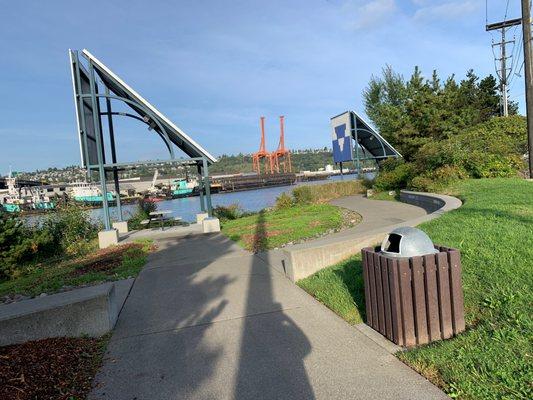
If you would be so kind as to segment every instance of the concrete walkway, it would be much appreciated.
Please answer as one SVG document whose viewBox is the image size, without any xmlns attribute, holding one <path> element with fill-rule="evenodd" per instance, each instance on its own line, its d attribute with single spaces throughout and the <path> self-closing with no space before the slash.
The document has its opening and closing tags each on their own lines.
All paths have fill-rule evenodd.
<svg viewBox="0 0 533 400">
<path fill-rule="evenodd" d="M 384 228 L 416 219 L 427 215 L 427 211 L 424 208 L 396 201 L 372 200 L 362 195 L 353 195 L 331 201 L 332 205 L 342 207 L 356 212 L 360 214 L 362 218 L 361 222 L 355 226 L 323 237 L 297 244 L 286 246 L 285 249 L 302 249 L 315 247 L 348 239 L 354 239 L 376 232 L 381 232 Z M 283 261 L 286 256 L 282 248 L 258 254 L 262 258 L 279 271 L 283 273 Z"/>
<path fill-rule="evenodd" d="M 243 250 L 220 234 L 157 239 L 159 251 L 150 256 L 149 261 L 137 279 L 120 316 L 90 399 L 136 400 L 179 399 L 405 399 L 447 399 L 443 393 L 361 332 L 348 324 L 304 292 L 269 265 L 268 255 L 263 255 L 264 259 Z"/>
</svg>

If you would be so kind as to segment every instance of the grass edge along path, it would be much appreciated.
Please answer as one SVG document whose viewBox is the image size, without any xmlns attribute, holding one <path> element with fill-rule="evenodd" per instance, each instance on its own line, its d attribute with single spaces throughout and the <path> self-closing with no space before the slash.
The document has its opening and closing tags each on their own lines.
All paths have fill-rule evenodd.
<svg viewBox="0 0 533 400">
<path fill-rule="evenodd" d="M 533 213 L 533 183 L 518 179 L 484 179 L 461 181 L 447 192 L 460 197 L 464 203 L 462 207 L 419 226 L 437 243 L 459 248 L 462 254 L 463 282 L 467 330 L 455 338 L 437 342 L 397 354 L 400 359 L 444 390 L 451 398 L 470 399 L 533 399 L 533 309 L 531 267 L 533 258 L 532 239 Z M 299 281 L 297 284 L 353 325 L 364 320 L 364 296 L 360 254 Z"/>
<path fill-rule="evenodd" d="M 13 297 L 17 295 L 29 297 L 37 296 L 42 293 L 51 294 L 80 287 L 88 286 L 110 281 L 114 281 L 136 276 L 145 264 L 148 253 L 154 249 L 153 241 L 145 238 L 131 243 L 123 244 L 96 251 L 74 259 L 68 259 L 64 261 L 57 260 L 31 267 L 20 276 L 10 280 L 0 282 L 0 296 Z"/>
<path fill-rule="evenodd" d="M 289 243 L 293 243 L 320 236 L 331 231 L 337 231 L 347 224 L 351 226 L 356 224 L 361 220 L 358 214 L 327 204 L 308 204 L 310 205 L 295 206 L 282 209 L 264 210 L 256 214 L 222 222 L 221 232 L 247 250 L 256 252 L 276 248 Z"/>
<path fill-rule="evenodd" d="M 353 227 L 361 221 L 361 216 L 355 212 L 328 204 L 331 200 L 341 197 L 359 194 L 364 191 L 361 180 L 351 180 L 331 182 L 317 185 L 302 185 L 295 187 L 290 193 L 283 193 L 277 198 L 275 207 L 265 209 L 251 215 L 241 216 L 235 219 L 221 219 L 221 232 L 248 250 L 256 252 L 272 249 L 288 244 L 297 243 L 338 231 L 344 228 Z"/>
</svg>

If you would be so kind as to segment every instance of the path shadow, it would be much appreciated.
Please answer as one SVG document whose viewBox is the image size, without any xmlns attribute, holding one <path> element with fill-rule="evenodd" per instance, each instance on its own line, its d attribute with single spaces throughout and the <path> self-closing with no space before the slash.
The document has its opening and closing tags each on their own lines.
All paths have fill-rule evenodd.
<svg viewBox="0 0 533 400">
<path fill-rule="evenodd" d="M 214 376 L 218 362 L 223 355 L 223 346 L 206 340 L 213 322 L 223 314 L 229 303 L 224 296 L 226 289 L 237 279 L 229 273 L 205 273 L 219 257 L 229 257 L 238 250 L 233 243 L 223 236 L 214 234 L 161 239 L 156 241 L 160 249 L 149 256 L 148 262 L 137 278 L 121 313 L 104 357 L 104 364 L 95 381 L 95 386 L 88 399 L 180 399 L 206 397 L 195 393 Z"/>
<path fill-rule="evenodd" d="M 258 256 L 254 256 L 247 294 L 247 302 L 240 348 L 240 355 L 234 394 L 233 398 L 238 400 L 251 399 L 300 399 L 313 400 L 315 396 L 305 369 L 304 360 L 311 350 L 310 342 L 304 333 L 290 317 L 284 312 L 281 304 L 275 301 L 273 291 L 272 272 L 266 277 L 263 273 L 265 268 L 271 268 L 261 260 Z M 256 230 L 254 237 L 254 248 L 262 248 L 263 242 L 267 238 L 264 210 L 258 214 Z M 265 309 L 271 311 L 253 315 L 254 305 L 257 301 L 259 296 Z"/>
</svg>

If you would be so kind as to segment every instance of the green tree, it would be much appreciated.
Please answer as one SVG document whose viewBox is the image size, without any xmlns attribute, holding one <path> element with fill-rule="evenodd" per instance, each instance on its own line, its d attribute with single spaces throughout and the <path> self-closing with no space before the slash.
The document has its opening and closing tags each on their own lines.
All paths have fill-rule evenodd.
<svg viewBox="0 0 533 400">
<path fill-rule="evenodd" d="M 389 65 L 383 69 L 381 78 L 373 76 L 364 92 L 365 108 L 367 114 L 384 137 L 397 147 L 407 161 L 412 161 L 420 148 L 429 143 L 444 140 L 488 119 L 499 114 L 499 102 L 497 82 L 491 75 L 481 80 L 472 70 L 468 71 L 465 78 L 458 83 L 453 75 L 445 80 L 443 85 L 435 69 L 430 79 L 425 79 L 417 66 L 408 81 L 394 71 Z M 516 112 L 516 104 L 512 103 L 511 108 L 512 112 Z"/>
</svg>

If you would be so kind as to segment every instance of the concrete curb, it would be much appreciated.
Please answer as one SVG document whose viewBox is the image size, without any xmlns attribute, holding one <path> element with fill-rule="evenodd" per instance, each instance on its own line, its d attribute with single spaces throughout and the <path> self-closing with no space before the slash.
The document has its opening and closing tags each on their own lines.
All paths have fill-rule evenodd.
<svg viewBox="0 0 533 400">
<path fill-rule="evenodd" d="M 319 245 L 315 247 L 309 245 L 309 243 L 284 248 L 283 268 L 286 275 L 291 281 L 295 282 L 308 276 L 326 267 L 330 266 L 358 253 L 363 248 L 380 242 L 386 234 L 395 228 L 402 226 L 415 226 L 438 217 L 444 213 L 458 208 L 462 205 L 461 201 L 454 197 L 445 195 L 407 191 L 403 190 L 400 197 L 403 202 L 424 208 L 429 214 L 400 223 L 382 227 L 362 233 L 355 234 L 349 237 L 344 237 L 330 243 Z"/>
<path fill-rule="evenodd" d="M 4 305 L 0 306 L 0 346 L 53 337 L 77 337 L 86 335 L 96 337 L 106 334 L 113 329 L 124 302 L 132 286 L 134 278 L 120 281 L 105 283 L 100 285 L 88 287 Z"/>
</svg>

